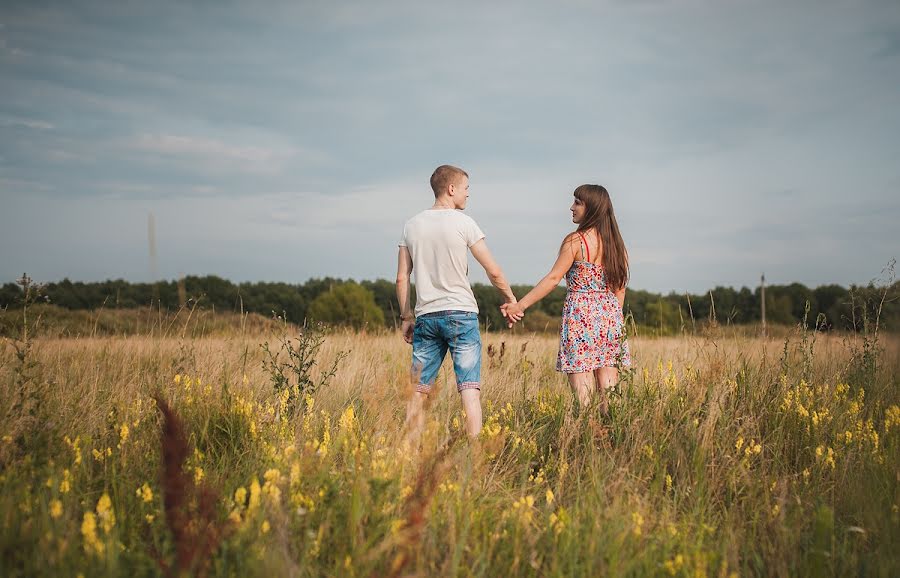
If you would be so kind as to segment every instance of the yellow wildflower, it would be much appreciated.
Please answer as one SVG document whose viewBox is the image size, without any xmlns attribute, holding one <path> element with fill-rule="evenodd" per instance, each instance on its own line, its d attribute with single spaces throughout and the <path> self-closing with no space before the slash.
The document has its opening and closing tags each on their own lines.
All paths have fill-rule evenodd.
<svg viewBox="0 0 900 578">
<path fill-rule="evenodd" d="M 61 482 L 60 481 L 59 491 L 61 494 L 65 494 L 69 492 L 71 488 L 70 483 L 70 469 L 64 469 L 63 474 L 63 478 Z"/>
<path fill-rule="evenodd" d="M 827 447 L 827 455 L 825 459 L 825 463 L 830 466 L 832 470 L 835 469 L 834 451 L 831 447 Z"/>
<path fill-rule="evenodd" d="M 236 489 L 234 496 L 234 500 L 236 504 L 242 506 L 246 504 L 247 491 L 244 487 L 240 487 Z"/>
<path fill-rule="evenodd" d="M 99 499 L 96 507 L 96 511 L 105 533 L 109 533 L 115 524 L 115 515 L 112 506 L 111 500 L 108 494 L 104 493 Z"/>
<path fill-rule="evenodd" d="M 250 496 L 248 506 L 248 510 L 252 511 L 258 507 L 260 502 L 261 487 L 257 479 L 255 478 L 251 481 L 250 490 Z"/>
<path fill-rule="evenodd" d="M 129 436 L 130 432 L 129 426 L 126 424 L 122 424 L 120 428 L 120 433 L 119 431 L 120 436 L 119 449 L 126 442 Z"/>
<path fill-rule="evenodd" d="M 141 487 L 137 489 L 136 494 L 143 502 L 148 503 L 153 500 L 153 493 L 151 488 L 148 483 L 145 482 Z"/>
<path fill-rule="evenodd" d="M 342 431 L 348 431 L 353 429 L 354 424 L 355 420 L 355 416 L 353 407 L 352 405 L 347 407 L 345 411 L 342 414 L 339 420 L 339 426 Z"/>
<path fill-rule="evenodd" d="M 104 550 L 104 545 L 98 538 L 96 531 L 97 527 L 96 522 L 96 518 L 92 512 L 85 512 L 81 528 L 81 532 L 83 539 L 84 549 L 87 554 L 92 554 L 101 555 Z"/>
<path fill-rule="evenodd" d="M 270 524 L 268 520 L 264 520 L 260 528 L 261 534 L 266 534 L 269 532 L 270 528 Z"/>
<path fill-rule="evenodd" d="M 275 468 L 271 468 L 264 473 L 264 478 L 266 482 L 273 483 L 278 483 L 280 480 L 281 474 L 279 470 Z"/>
<path fill-rule="evenodd" d="M 529 480 L 533 482 L 537 485 L 542 485 L 545 481 L 544 473 L 543 468 L 539 468 L 537 472 L 529 475 Z"/>
<path fill-rule="evenodd" d="M 896 427 L 900 426 L 900 406 L 896 405 L 892 405 L 885 410 L 884 428 L 884 432 L 886 436 Z"/>
<path fill-rule="evenodd" d="M 639 512 L 632 512 L 632 520 L 634 525 L 632 531 L 636 537 L 640 537 L 642 534 L 642 527 L 644 523 L 644 520 L 642 516 Z"/>
<path fill-rule="evenodd" d="M 548 488 L 545 494 L 546 501 L 548 505 L 552 505 L 555 499 L 554 494 L 551 489 Z"/>
<path fill-rule="evenodd" d="M 682 554 L 678 554 L 671 560 L 669 560 L 664 563 L 664 567 L 669 574 L 673 576 L 677 574 L 681 570 L 684 563 L 684 559 Z"/>
<path fill-rule="evenodd" d="M 82 460 L 80 442 L 80 436 L 76 436 L 73 441 L 69 436 L 65 436 L 64 439 L 65 443 L 69 446 L 73 453 L 73 463 L 76 465 L 80 464 Z"/>
<path fill-rule="evenodd" d="M 534 497 L 529 495 L 521 498 L 513 503 L 513 509 L 518 515 L 522 524 L 530 524 L 533 520 L 533 508 L 535 501 Z"/>
<path fill-rule="evenodd" d="M 281 496 L 281 491 L 277 484 L 270 481 L 266 481 L 262 488 L 262 494 L 266 495 L 273 504 L 277 504 L 280 500 Z"/>
<path fill-rule="evenodd" d="M 568 513 L 564 508 L 560 507 L 557 511 L 551 514 L 549 518 L 550 525 L 554 531 L 558 536 L 565 528 L 569 520 Z"/>
<path fill-rule="evenodd" d="M 63 512 L 63 508 L 62 503 L 59 499 L 55 499 L 50 502 L 50 509 L 49 509 L 51 517 L 55 519 L 59 518 Z"/>
<path fill-rule="evenodd" d="M 293 443 L 286 445 L 283 449 L 283 456 L 285 460 L 289 460 L 293 456 L 296 451 L 296 447 Z"/>
<path fill-rule="evenodd" d="M 194 468 L 194 482 L 199 484 L 205 477 L 205 473 L 202 467 L 198 466 Z"/>
<path fill-rule="evenodd" d="M 742 448 L 744 443 L 744 439 L 741 435 L 737 440 L 735 444 L 736 451 L 740 451 Z"/>
</svg>

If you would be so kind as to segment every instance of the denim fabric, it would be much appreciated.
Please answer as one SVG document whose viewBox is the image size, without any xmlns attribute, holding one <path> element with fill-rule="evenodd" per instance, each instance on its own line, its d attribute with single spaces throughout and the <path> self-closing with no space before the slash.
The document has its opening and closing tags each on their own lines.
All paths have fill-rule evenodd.
<svg viewBox="0 0 900 578">
<path fill-rule="evenodd" d="M 416 390 L 422 393 L 429 393 L 435 381 L 439 369 L 449 348 L 453 362 L 458 391 L 469 389 L 480 389 L 481 353 L 481 341 L 477 313 L 450 310 L 423 314 L 416 319 L 413 336 L 413 353 L 412 366 L 413 378 L 417 384 Z"/>
</svg>

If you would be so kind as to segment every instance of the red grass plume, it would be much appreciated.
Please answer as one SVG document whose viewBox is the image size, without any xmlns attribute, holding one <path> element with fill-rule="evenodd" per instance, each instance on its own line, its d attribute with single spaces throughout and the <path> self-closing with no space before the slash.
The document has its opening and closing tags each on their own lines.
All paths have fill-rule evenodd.
<svg viewBox="0 0 900 578">
<path fill-rule="evenodd" d="M 231 529 L 229 522 L 217 513 L 218 492 L 206 483 L 195 484 L 193 478 L 184 471 L 184 464 L 189 453 L 188 444 L 182 421 L 175 412 L 161 396 L 155 396 L 156 404 L 164 418 L 161 434 L 162 459 L 161 468 L 161 482 L 166 522 L 173 540 L 175 551 L 174 561 L 159 558 L 160 565 L 168 576 L 196 575 L 202 577 L 208 573 L 212 555 Z"/>
</svg>

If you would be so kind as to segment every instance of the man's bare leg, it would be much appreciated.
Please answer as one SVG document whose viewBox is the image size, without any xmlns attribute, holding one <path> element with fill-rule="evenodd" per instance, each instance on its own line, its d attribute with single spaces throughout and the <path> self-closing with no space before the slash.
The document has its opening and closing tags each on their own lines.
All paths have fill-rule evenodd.
<svg viewBox="0 0 900 578">
<path fill-rule="evenodd" d="M 425 403 L 429 394 L 414 391 L 408 401 L 405 427 L 407 434 L 407 439 L 410 443 L 411 447 L 415 447 L 418 443 L 423 432 L 425 421 L 424 409 Z"/>
<path fill-rule="evenodd" d="M 469 436 L 473 438 L 478 436 L 482 427 L 482 408 L 480 398 L 480 389 L 464 389 L 460 393 L 466 418 L 466 429 Z"/>
</svg>

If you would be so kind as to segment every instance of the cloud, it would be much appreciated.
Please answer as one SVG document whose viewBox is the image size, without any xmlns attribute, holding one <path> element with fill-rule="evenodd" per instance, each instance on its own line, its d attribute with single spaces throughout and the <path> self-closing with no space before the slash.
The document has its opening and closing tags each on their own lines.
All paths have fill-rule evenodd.
<svg viewBox="0 0 900 578">
<path fill-rule="evenodd" d="M 228 144 L 215 139 L 169 134 L 143 134 L 137 136 L 130 144 L 131 148 L 140 152 L 154 154 L 188 164 L 203 163 L 211 169 L 226 169 L 256 173 L 278 173 L 297 153 L 294 149 Z"/>
<path fill-rule="evenodd" d="M 4 117 L 0 117 L 0 127 L 22 127 L 34 130 L 51 130 L 55 128 L 53 124 L 44 121 L 26 118 Z"/>
<path fill-rule="evenodd" d="M 636 264 L 635 281 L 649 288 L 702 287 L 705 282 L 739 283 L 765 254 L 774 255 L 799 277 L 852 281 L 873 259 L 852 257 L 871 247 L 890 246 L 893 224 L 884 216 L 900 180 L 894 152 L 900 145 L 900 98 L 894 85 L 900 70 L 896 31 L 900 18 L 896 2 L 721 3 L 695 0 L 683 2 L 583 2 L 470 5 L 457 9 L 411 1 L 328 3 L 292 2 L 207 4 L 7 3 L 0 40 L 0 197 L 43 197 L 50 213 L 81 205 L 92 211 L 91 223 L 121 222 L 152 210 L 173 229 L 185 267 L 213 263 L 231 272 L 285 271 L 277 263 L 297 262 L 298 275 L 391 276 L 390 264 L 370 255 L 392 253 L 401 222 L 430 202 L 427 179 L 434 167 L 447 161 L 467 168 L 472 176 L 471 208 L 512 278 L 531 282 L 544 273 L 570 224 L 567 211 L 572 188 L 587 181 L 607 184 Z M 77 245 L 76 225 L 64 219 L 45 234 Z M 816 245 L 853 260 L 853 266 L 815 256 Z M 5 211 L 0 220 L 4 238 L 22 216 Z M 236 256 L 234 264 L 221 254 L 225 245 Z M 110 243 L 127 229 L 111 228 Z"/>
</svg>

